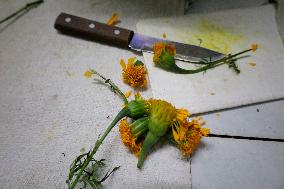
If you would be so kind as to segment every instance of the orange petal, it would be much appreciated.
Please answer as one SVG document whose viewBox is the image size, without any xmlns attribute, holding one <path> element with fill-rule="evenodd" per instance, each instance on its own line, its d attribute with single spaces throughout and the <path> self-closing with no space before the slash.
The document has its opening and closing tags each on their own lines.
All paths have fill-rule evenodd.
<svg viewBox="0 0 284 189">
<path fill-rule="evenodd" d="M 117 13 L 113 13 L 111 18 L 107 21 L 107 25 L 113 26 L 119 22 L 119 15 Z"/>
<path fill-rule="evenodd" d="M 252 52 L 255 52 L 258 48 L 258 44 L 255 43 L 251 45 Z"/>
<path fill-rule="evenodd" d="M 90 70 L 87 70 L 84 74 L 85 77 L 87 78 L 91 78 L 93 74 L 94 73 Z"/>
<path fill-rule="evenodd" d="M 122 60 L 121 58 L 120 63 L 120 64 L 123 70 L 126 69 L 126 64 L 123 58 Z"/>
</svg>

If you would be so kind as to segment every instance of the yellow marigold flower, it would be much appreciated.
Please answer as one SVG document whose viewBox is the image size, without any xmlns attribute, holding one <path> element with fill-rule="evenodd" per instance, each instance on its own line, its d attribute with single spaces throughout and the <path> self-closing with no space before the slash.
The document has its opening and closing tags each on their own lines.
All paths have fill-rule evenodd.
<svg viewBox="0 0 284 189">
<path fill-rule="evenodd" d="M 254 52 L 258 49 L 258 44 L 255 43 L 251 45 L 251 49 L 253 53 Z"/>
<path fill-rule="evenodd" d="M 197 147 L 202 137 L 201 133 L 195 129 L 192 129 L 189 136 L 186 137 L 186 140 L 184 140 L 180 143 L 179 148 L 184 156 L 186 157 L 190 156 Z"/>
<path fill-rule="evenodd" d="M 174 56 L 176 54 L 176 50 L 174 46 L 172 45 L 161 42 L 158 42 L 153 45 L 153 50 L 154 54 L 153 61 L 156 65 L 157 64 L 163 52 L 168 52 Z"/>
<path fill-rule="evenodd" d="M 128 91 L 125 93 L 125 97 L 128 98 L 131 96 L 132 92 L 133 91 Z"/>
<path fill-rule="evenodd" d="M 85 77 L 87 78 L 91 78 L 92 77 L 94 73 L 90 70 L 87 70 L 84 74 Z"/>
<path fill-rule="evenodd" d="M 210 129 L 206 128 L 200 128 L 200 131 L 203 136 L 208 136 L 209 132 L 210 134 Z"/>
<path fill-rule="evenodd" d="M 113 13 L 111 18 L 107 21 L 107 25 L 113 26 L 118 23 L 119 23 L 119 14 L 115 13 Z"/>
<path fill-rule="evenodd" d="M 121 59 L 120 64 L 122 68 L 122 78 L 124 82 L 134 88 L 146 88 L 147 84 L 147 80 L 146 76 L 147 72 L 145 67 L 142 62 L 138 61 L 135 62 L 136 59 L 134 58 L 129 58 L 128 61 L 127 66 L 123 59 Z M 135 64 L 138 62 L 139 62 L 139 64 Z"/>
<path fill-rule="evenodd" d="M 119 126 L 119 130 L 121 137 L 122 141 L 126 147 L 128 147 L 129 150 L 136 155 L 138 155 L 141 149 L 141 145 L 143 144 L 136 142 L 137 138 L 132 134 L 131 129 L 126 119 L 122 119 Z"/>
<path fill-rule="evenodd" d="M 206 128 L 201 128 L 202 126 L 205 122 L 200 116 L 199 118 L 184 122 L 181 125 L 178 121 L 177 123 L 172 125 L 172 132 L 174 140 L 177 142 L 178 146 L 181 151 L 183 155 L 187 157 L 190 156 L 197 147 L 200 141 L 203 136 L 207 136 L 209 134 L 210 130 Z"/>
<path fill-rule="evenodd" d="M 190 115 L 189 111 L 186 109 L 176 109 L 176 114 L 177 112 L 176 119 L 177 121 L 182 123 L 185 122 Z"/>
</svg>

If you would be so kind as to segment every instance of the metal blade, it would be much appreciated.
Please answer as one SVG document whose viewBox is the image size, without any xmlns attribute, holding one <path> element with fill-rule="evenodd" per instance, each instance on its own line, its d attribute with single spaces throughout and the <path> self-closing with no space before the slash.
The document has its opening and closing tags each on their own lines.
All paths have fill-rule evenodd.
<svg viewBox="0 0 284 189">
<path fill-rule="evenodd" d="M 169 44 L 173 44 L 176 48 L 176 54 L 175 59 L 181 60 L 184 61 L 188 61 L 192 62 L 193 61 L 197 61 L 201 59 L 214 60 L 221 58 L 225 55 L 224 54 L 214 51 L 201 47 L 193 45 L 185 44 L 177 42 L 169 41 L 170 40 L 160 39 L 140 34 L 134 33 L 133 37 L 129 45 L 130 48 L 137 51 L 150 52 L 154 53 L 153 52 L 153 47 L 154 43 L 159 42 L 164 42 Z"/>
</svg>

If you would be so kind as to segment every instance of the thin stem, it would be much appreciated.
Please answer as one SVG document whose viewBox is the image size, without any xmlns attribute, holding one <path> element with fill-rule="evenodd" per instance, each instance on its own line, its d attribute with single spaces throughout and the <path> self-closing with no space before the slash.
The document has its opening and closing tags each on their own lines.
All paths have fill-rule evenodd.
<svg viewBox="0 0 284 189">
<path fill-rule="evenodd" d="M 106 137 L 111 130 L 116 124 L 118 121 L 127 115 L 129 110 L 127 108 L 123 108 L 117 115 L 113 121 L 111 123 L 105 131 L 103 135 L 96 141 L 95 145 L 90 154 L 85 160 L 82 167 L 81 167 L 80 171 L 73 182 L 72 181 L 72 185 L 68 188 L 70 189 L 74 189 L 82 175 L 85 169 L 88 165 L 89 163 L 92 159 L 94 155 L 97 151 L 100 146 L 103 142 Z"/>
<path fill-rule="evenodd" d="M 115 92 L 116 92 L 122 97 L 125 104 L 128 104 L 128 100 L 127 99 L 123 93 L 121 91 L 111 80 L 106 78 L 95 70 L 92 70 L 92 72 L 102 78 L 105 82 L 106 83 L 108 83 L 114 91 Z"/>
<path fill-rule="evenodd" d="M 28 10 L 44 2 L 43 0 L 38 0 L 27 4 L 23 7 L 18 10 L 5 18 L 0 21 L 0 25 L 1 24 L 6 21 L 10 19 L 15 16 L 21 12 L 25 10 Z"/>
<path fill-rule="evenodd" d="M 192 74 L 208 70 L 227 63 L 226 61 L 229 60 L 234 60 L 234 61 L 238 60 L 238 58 L 232 59 L 235 57 L 239 55 L 243 54 L 252 50 L 253 49 L 249 49 L 245 50 L 235 54 L 226 56 L 222 58 L 221 59 L 206 63 L 205 66 L 199 68 L 194 70 L 188 70 L 181 68 L 177 66 L 174 67 L 175 70 L 172 70 L 178 73 L 185 74 Z"/>
</svg>

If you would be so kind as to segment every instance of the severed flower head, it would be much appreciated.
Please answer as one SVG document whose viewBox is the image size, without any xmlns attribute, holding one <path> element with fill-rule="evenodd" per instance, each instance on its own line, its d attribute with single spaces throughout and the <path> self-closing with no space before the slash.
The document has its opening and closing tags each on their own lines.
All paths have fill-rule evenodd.
<svg viewBox="0 0 284 189">
<path fill-rule="evenodd" d="M 154 54 L 153 61 L 155 64 L 156 65 L 163 68 L 167 70 L 170 70 L 175 64 L 175 62 L 174 57 L 176 53 L 176 49 L 175 46 L 161 42 L 158 42 L 154 44 L 153 47 Z"/>
<path fill-rule="evenodd" d="M 147 86 L 147 80 L 146 75 L 147 77 L 147 71 L 143 63 L 135 58 L 130 58 L 129 57 L 127 65 L 123 59 L 121 59 L 120 64 L 122 68 L 122 78 L 124 82 L 134 88 L 146 88 Z"/>
<path fill-rule="evenodd" d="M 201 119 L 203 118 L 199 118 L 197 119 L 193 119 L 192 121 L 178 122 L 180 121 L 174 122 L 176 123 L 172 125 L 172 133 L 173 137 L 176 142 L 178 147 L 184 156 L 187 157 L 191 155 L 197 147 L 201 140 L 203 136 L 207 136 L 209 134 L 210 130 L 206 128 L 201 128 L 205 123 L 206 122 Z"/>
<path fill-rule="evenodd" d="M 121 120 L 119 127 L 119 131 L 121 136 L 122 141 L 127 148 L 134 154 L 137 156 L 139 155 L 142 145 L 144 139 L 143 135 L 148 129 L 147 125 L 149 119 L 145 117 L 137 120 L 130 124 L 128 123 L 127 119 L 125 119 Z"/>
</svg>

